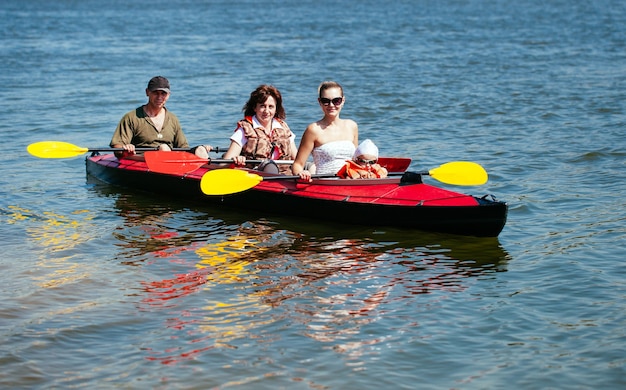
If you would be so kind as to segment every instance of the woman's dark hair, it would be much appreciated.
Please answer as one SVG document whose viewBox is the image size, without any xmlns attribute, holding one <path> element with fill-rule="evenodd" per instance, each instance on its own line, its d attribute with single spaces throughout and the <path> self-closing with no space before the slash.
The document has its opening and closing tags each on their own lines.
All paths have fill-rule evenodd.
<svg viewBox="0 0 626 390">
<path fill-rule="evenodd" d="M 257 104 L 266 102 L 266 101 L 270 96 L 274 98 L 276 102 L 276 109 L 275 118 L 284 120 L 286 116 L 282 101 L 282 96 L 278 89 L 270 85 L 260 85 L 250 94 L 250 98 L 243 107 L 244 116 L 251 116 L 255 115 L 255 109 Z"/>
</svg>

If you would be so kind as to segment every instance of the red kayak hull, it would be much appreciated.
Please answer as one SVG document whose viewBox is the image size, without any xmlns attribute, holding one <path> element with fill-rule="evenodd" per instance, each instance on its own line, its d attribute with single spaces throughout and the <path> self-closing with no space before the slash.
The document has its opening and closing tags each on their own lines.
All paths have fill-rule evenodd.
<svg viewBox="0 0 626 390">
<path fill-rule="evenodd" d="M 415 181 L 410 183 L 401 183 L 400 176 L 384 179 L 348 180 L 336 179 L 320 179 L 307 183 L 292 179 L 280 180 L 264 180 L 252 189 L 231 195 L 207 196 L 200 190 L 200 179 L 208 170 L 219 168 L 215 166 L 205 166 L 185 175 L 173 175 L 150 172 L 144 161 L 128 159 L 119 160 L 111 154 L 90 156 L 85 160 L 88 174 L 106 183 L 150 192 L 194 199 L 207 203 L 232 206 L 239 209 L 250 208 L 283 215 L 322 219 L 328 221 L 373 226 L 389 226 L 474 236 L 498 236 L 506 222 L 508 207 L 504 202 L 462 194 Z"/>
</svg>

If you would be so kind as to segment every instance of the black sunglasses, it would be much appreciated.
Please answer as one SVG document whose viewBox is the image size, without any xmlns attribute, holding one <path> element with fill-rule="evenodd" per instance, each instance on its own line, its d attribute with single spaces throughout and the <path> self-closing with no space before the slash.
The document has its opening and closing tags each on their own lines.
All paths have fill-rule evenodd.
<svg viewBox="0 0 626 390">
<path fill-rule="evenodd" d="M 331 99 L 322 97 L 320 97 L 320 101 L 323 105 L 328 106 L 332 102 L 333 105 L 335 106 L 339 106 L 343 101 L 343 97 L 336 97 Z"/>
<path fill-rule="evenodd" d="M 366 160 L 361 158 L 356 158 L 357 162 L 364 165 L 372 165 L 376 163 L 377 161 L 377 159 L 370 160 Z"/>
</svg>

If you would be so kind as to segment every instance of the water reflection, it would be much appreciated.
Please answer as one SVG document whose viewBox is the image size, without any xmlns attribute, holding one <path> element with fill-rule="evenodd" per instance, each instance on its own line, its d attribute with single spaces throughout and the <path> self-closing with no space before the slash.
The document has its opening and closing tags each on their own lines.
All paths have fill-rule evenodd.
<svg viewBox="0 0 626 390">
<path fill-rule="evenodd" d="M 352 358 L 358 357 L 363 351 L 392 337 L 376 324 L 381 320 L 396 316 L 416 295 L 436 293 L 441 296 L 462 291 L 467 288 L 468 278 L 485 276 L 505 269 L 507 255 L 495 241 L 479 239 L 466 246 L 467 241 L 460 241 L 450 245 L 455 239 L 445 239 L 436 244 L 425 244 L 425 240 L 411 237 L 397 241 L 383 241 L 369 237 L 346 239 L 326 238 L 313 240 L 296 240 L 287 253 L 292 260 L 288 260 L 283 256 L 285 263 L 273 262 L 274 269 L 266 275 L 263 285 L 257 285 L 264 300 L 288 317 L 289 321 L 302 327 L 302 334 Z M 282 277 L 271 276 L 284 274 L 286 265 L 293 271 Z"/>
<path fill-rule="evenodd" d="M 508 255 L 496 238 L 471 238 L 411 231 L 380 230 L 338 225 L 329 226 L 309 221 L 294 221 L 284 218 L 270 218 L 209 208 L 136 194 L 118 194 L 113 202 L 115 209 L 124 222 L 116 231 L 124 264 L 146 267 L 155 278 L 141 281 L 139 308 L 143 312 L 165 311 L 167 316 L 159 337 L 147 349 L 147 359 L 170 365 L 188 359 L 202 359 L 204 353 L 217 348 L 240 349 L 253 344 L 269 344 L 282 349 L 295 338 L 303 337 L 353 359 L 398 336 L 382 327 L 381 320 L 403 322 L 407 305 L 424 295 L 448 296 L 467 290 L 470 279 L 495 277 L 496 272 L 506 271 Z M 166 264 L 157 260 L 168 258 Z"/>
<path fill-rule="evenodd" d="M 76 249 L 96 236 L 93 227 L 94 214 L 87 210 L 75 210 L 62 214 L 55 211 L 44 211 L 34 210 L 15 205 L 8 205 L 6 211 L 6 224 L 23 226 L 28 240 L 37 254 L 37 260 L 33 267 L 34 273 L 33 278 L 39 287 L 48 288 L 57 287 L 86 278 L 91 274 L 88 266 L 75 259 L 81 253 Z"/>
</svg>

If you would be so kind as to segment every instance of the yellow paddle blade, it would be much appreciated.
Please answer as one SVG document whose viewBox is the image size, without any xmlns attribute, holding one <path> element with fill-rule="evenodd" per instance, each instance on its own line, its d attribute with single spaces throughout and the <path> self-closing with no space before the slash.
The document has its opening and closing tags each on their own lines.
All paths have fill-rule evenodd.
<svg viewBox="0 0 626 390">
<path fill-rule="evenodd" d="M 449 162 L 442 165 L 429 171 L 430 176 L 439 181 L 447 184 L 473 186 L 485 184 L 488 179 L 487 173 L 482 166 L 474 162 L 460 161 L 455 162 Z"/>
<path fill-rule="evenodd" d="M 263 180 L 264 177 L 241 170 L 233 169 L 217 169 L 209 171 L 203 175 L 200 184 L 201 189 L 204 194 L 211 195 L 225 195 L 244 191 L 253 187 Z"/>
<path fill-rule="evenodd" d="M 66 142 L 52 141 L 44 141 L 31 144 L 27 147 L 27 150 L 30 154 L 40 158 L 68 158 L 77 156 L 89 152 L 88 148 L 82 148 Z"/>
</svg>

